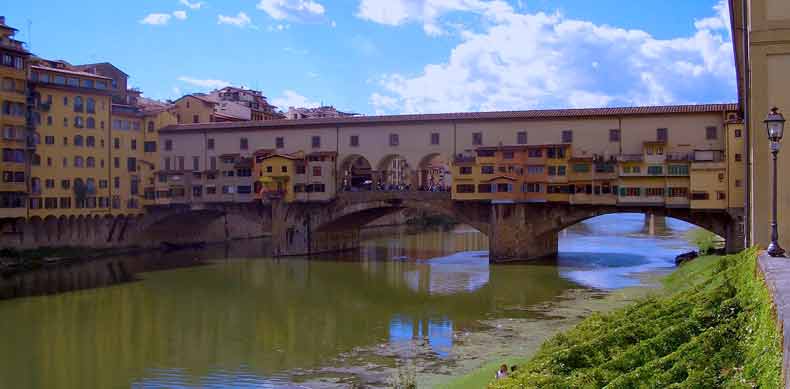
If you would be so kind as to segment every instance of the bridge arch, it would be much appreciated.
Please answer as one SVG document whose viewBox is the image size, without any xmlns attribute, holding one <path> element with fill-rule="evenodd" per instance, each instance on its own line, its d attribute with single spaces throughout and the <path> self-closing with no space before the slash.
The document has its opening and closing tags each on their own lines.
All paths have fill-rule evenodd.
<svg viewBox="0 0 790 389">
<path fill-rule="evenodd" d="M 422 158 L 418 166 L 418 187 L 422 190 L 435 190 L 440 191 L 449 190 L 452 184 L 452 177 L 449 159 L 440 153 L 430 153 Z"/>
<path fill-rule="evenodd" d="M 418 183 L 413 164 L 405 157 L 399 154 L 388 154 L 381 159 L 377 165 L 378 178 L 381 184 L 384 185 L 385 189 L 410 187 L 414 190 Z"/>
<path fill-rule="evenodd" d="M 361 155 L 357 154 L 351 154 L 343 159 L 340 166 L 340 173 L 338 176 L 338 187 L 345 191 L 350 191 L 371 190 L 374 182 L 374 179 L 372 166 L 368 159 Z"/>
</svg>

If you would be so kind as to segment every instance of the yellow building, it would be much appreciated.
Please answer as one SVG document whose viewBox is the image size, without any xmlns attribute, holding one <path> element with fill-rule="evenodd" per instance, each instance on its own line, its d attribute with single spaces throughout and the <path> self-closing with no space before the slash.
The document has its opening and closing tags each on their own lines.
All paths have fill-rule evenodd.
<svg viewBox="0 0 790 389">
<path fill-rule="evenodd" d="M 745 201 L 745 154 L 744 131 L 743 121 L 736 116 L 730 117 L 726 124 L 727 155 L 728 191 L 728 209 L 734 209 L 742 208 Z"/>
<path fill-rule="evenodd" d="M 174 111 L 176 118 L 178 124 L 188 124 L 213 122 L 217 121 L 215 116 L 215 112 L 218 102 L 212 99 L 208 95 L 196 94 L 183 96 L 174 102 Z"/>
<path fill-rule="evenodd" d="M 546 156 L 547 190 L 546 200 L 550 202 L 569 202 L 571 197 L 572 188 L 568 180 L 568 168 L 572 153 L 571 146 L 567 144 L 558 144 L 556 145 L 548 145 L 545 150 Z"/>
<path fill-rule="evenodd" d="M 176 124 L 176 117 L 170 106 L 163 104 L 146 104 L 142 108 L 145 130 L 144 130 L 142 154 L 138 153 L 138 165 L 140 168 L 140 179 L 143 185 L 143 199 L 142 203 L 143 207 L 156 204 L 156 187 L 158 180 L 158 172 L 160 168 L 160 148 L 158 132 L 162 128 Z"/>
<path fill-rule="evenodd" d="M 690 196 L 690 204 L 692 209 L 726 209 L 728 205 L 727 196 L 728 185 L 727 174 L 727 162 L 724 157 L 724 151 L 720 150 L 695 150 L 693 159 L 691 163 Z"/>
<path fill-rule="evenodd" d="M 110 212 L 111 183 L 107 172 L 112 163 L 108 148 L 112 143 L 110 115 L 111 105 L 110 79 L 96 74 L 72 70 L 63 62 L 36 59 L 30 67 L 30 86 L 36 98 L 35 112 L 38 117 L 35 136 L 36 153 L 33 159 L 30 186 L 29 216 L 39 216 L 104 215 Z"/>
<path fill-rule="evenodd" d="M 288 202 L 293 202 L 295 199 L 294 186 L 296 171 L 296 162 L 304 157 L 292 155 L 272 153 L 268 151 L 255 153 L 254 173 L 260 185 L 256 185 L 257 192 L 262 200 L 277 198 L 281 198 Z"/>
<path fill-rule="evenodd" d="M 24 47 L 23 43 L 13 38 L 17 30 L 6 25 L 4 17 L 0 17 L 0 103 L 2 107 L 0 114 L 0 127 L 2 134 L 0 141 L 2 148 L 2 158 L 0 165 L 2 176 L 0 183 L 0 218 L 14 218 L 27 216 L 27 179 L 29 175 L 30 162 L 30 156 L 26 148 L 28 133 L 25 117 L 26 113 L 26 85 L 28 61 L 30 54 Z"/>
</svg>

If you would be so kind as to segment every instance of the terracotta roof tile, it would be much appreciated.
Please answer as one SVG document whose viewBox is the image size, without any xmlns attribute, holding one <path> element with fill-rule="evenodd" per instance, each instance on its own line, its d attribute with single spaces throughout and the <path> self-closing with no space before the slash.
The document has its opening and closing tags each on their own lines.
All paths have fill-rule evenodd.
<svg viewBox="0 0 790 389">
<path fill-rule="evenodd" d="M 235 122 L 220 122 L 177 125 L 164 128 L 159 132 L 203 131 L 222 130 L 279 129 L 343 125 L 370 125 L 394 123 L 446 121 L 450 120 L 461 121 L 488 120 L 515 120 L 577 119 L 586 118 L 667 114 L 710 113 L 737 110 L 737 104 L 703 104 L 701 105 L 684 105 L 662 106 L 596 108 L 574 109 L 557 109 L 514 111 L 468 112 L 428 114 L 416 114 L 373 116 L 365 116 L 288 120 L 247 121 Z"/>
</svg>

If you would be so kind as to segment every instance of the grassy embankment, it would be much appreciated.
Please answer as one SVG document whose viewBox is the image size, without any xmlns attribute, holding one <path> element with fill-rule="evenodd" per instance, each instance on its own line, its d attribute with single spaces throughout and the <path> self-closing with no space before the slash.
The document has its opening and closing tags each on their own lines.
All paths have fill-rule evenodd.
<svg viewBox="0 0 790 389">
<path fill-rule="evenodd" d="M 683 266 L 664 280 L 664 294 L 647 298 L 626 308 L 605 314 L 594 314 L 569 331 L 547 341 L 533 358 L 519 366 L 519 371 L 511 377 L 489 383 L 491 388 L 599 388 L 654 387 L 687 388 L 743 387 L 777 388 L 781 387 L 781 339 L 774 320 L 770 295 L 756 271 L 756 253 L 751 249 L 737 255 L 701 257 Z M 493 365 L 487 377 L 492 377 L 496 369 Z"/>
</svg>

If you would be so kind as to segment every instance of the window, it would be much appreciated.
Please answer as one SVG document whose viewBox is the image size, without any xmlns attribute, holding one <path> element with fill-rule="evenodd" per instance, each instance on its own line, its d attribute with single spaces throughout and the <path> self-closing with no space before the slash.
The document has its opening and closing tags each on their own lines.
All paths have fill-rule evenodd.
<svg viewBox="0 0 790 389">
<path fill-rule="evenodd" d="M 155 128 L 154 123 L 153 121 L 149 121 L 147 125 L 147 131 L 150 132 L 154 132 Z"/>
<path fill-rule="evenodd" d="M 222 193 L 225 194 L 233 194 L 235 190 L 235 187 L 226 185 L 223 185 L 222 188 Z"/>
<path fill-rule="evenodd" d="M 718 180 L 721 182 L 723 182 L 725 177 L 724 173 L 719 173 L 718 176 Z"/>
<path fill-rule="evenodd" d="M 521 131 L 517 133 L 517 144 L 526 144 L 528 143 L 528 139 L 527 132 L 525 131 Z"/>
<path fill-rule="evenodd" d="M 172 151 L 173 149 L 173 142 L 171 139 L 167 139 L 166 141 L 165 139 L 165 150 L 168 151 Z"/>
<path fill-rule="evenodd" d="M 505 159 L 513 159 L 515 154 L 513 151 L 503 151 L 502 154 L 502 158 Z"/>
<path fill-rule="evenodd" d="M 681 176 L 685 176 L 689 175 L 689 167 L 686 165 L 671 165 L 668 167 L 668 171 L 669 175 Z"/>
<path fill-rule="evenodd" d="M 266 166 L 266 172 L 268 173 L 272 173 L 273 171 L 273 166 Z"/>
<path fill-rule="evenodd" d="M 500 184 L 496 184 L 496 189 L 498 193 L 507 193 L 512 192 L 512 184 L 508 183 L 498 183 Z"/>
<path fill-rule="evenodd" d="M 551 147 L 547 149 L 547 157 L 551 159 L 564 159 L 565 157 L 565 148 L 563 147 Z"/>
<path fill-rule="evenodd" d="M 93 157 L 87 157 L 86 160 L 86 166 L 89 168 L 91 168 L 95 167 L 95 158 Z"/>
<path fill-rule="evenodd" d="M 658 128 L 656 131 L 656 140 L 660 142 L 667 142 L 668 140 L 668 129 L 666 128 Z"/>
<path fill-rule="evenodd" d="M 248 185 L 241 185 L 237 186 L 237 193 L 242 194 L 250 194 L 252 191 L 252 187 Z"/>
<path fill-rule="evenodd" d="M 590 165 L 588 164 L 574 164 L 573 167 L 573 171 L 576 173 L 586 173 L 590 172 Z"/>
<path fill-rule="evenodd" d="M 389 145 L 392 146 L 398 146 L 399 144 L 399 138 L 398 134 L 389 134 Z"/>
<path fill-rule="evenodd" d="M 688 188 L 684 187 L 670 187 L 668 191 L 668 195 L 669 197 L 682 198 L 687 198 L 688 196 Z"/>
<path fill-rule="evenodd" d="M 60 208 L 63 209 L 67 209 L 71 208 L 71 198 L 69 197 L 61 197 L 59 201 Z"/>
<path fill-rule="evenodd" d="M 738 153 L 737 152 L 734 156 L 735 161 L 737 162 L 741 162 L 742 160 L 742 154 Z"/>
<path fill-rule="evenodd" d="M 718 130 L 717 127 L 713 126 L 710 126 L 706 127 L 706 139 L 709 140 L 716 140 L 718 133 L 717 135 Z"/>
<path fill-rule="evenodd" d="M 55 186 L 55 180 L 53 179 L 45 179 L 45 187 L 49 189 L 54 188 Z"/>
<path fill-rule="evenodd" d="M 55 143 L 55 137 L 53 136 L 45 136 L 45 144 L 48 145 L 54 145 Z"/>
<path fill-rule="evenodd" d="M 184 162 L 184 158 L 183 156 L 179 156 L 177 157 L 178 165 L 178 170 L 182 170 L 182 172 L 185 168 L 184 169 L 185 164 Z"/>
<path fill-rule="evenodd" d="M 544 166 L 528 166 L 527 169 L 527 173 L 530 174 L 544 174 L 545 168 L 544 170 Z"/>
<path fill-rule="evenodd" d="M 68 118 L 65 118 L 64 116 L 63 121 L 63 127 L 68 127 Z"/>
<path fill-rule="evenodd" d="M 199 165 L 200 167 L 199 157 L 197 156 L 193 156 L 192 159 L 192 170 L 196 171 L 200 170 Z"/>
<path fill-rule="evenodd" d="M 95 127 L 95 119 L 92 117 L 88 117 L 86 121 L 86 127 L 90 129 L 94 129 Z"/>
<path fill-rule="evenodd" d="M 531 158 L 541 158 L 543 154 L 542 151 L 544 150 L 540 149 L 529 149 L 528 152 L 528 157 Z"/>
<path fill-rule="evenodd" d="M 74 159 L 74 167 L 83 167 L 84 163 L 84 161 L 83 157 L 79 156 L 75 156 Z"/>
<path fill-rule="evenodd" d="M 664 195 L 664 188 L 646 188 L 645 191 L 645 195 L 649 197 L 663 197 Z"/>
<path fill-rule="evenodd" d="M 212 138 L 208 138 L 207 141 L 207 149 L 209 150 L 213 150 L 215 147 L 215 140 Z"/>
<path fill-rule="evenodd" d="M 86 112 L 89 113 L 95 113 L 95 101 L 93 98 L 89 97 L 86 100 Z"/>
<path fill-rule="evenodd" d="M 193 115 L 193 123 L 198 123 L 200 122 L 199 115 Z"/>
<path fill-rule="evenodd" d="M 471 175 L 472 173 L 472 167 L 470 166 L 460 166 L 459 169 L 459 174 L 462 175 Z"/>
<path fill-rule="evenodd" d="M 565 176 L 566 174 L 566 166 L 562 165 L 564 166 L 549 166 L 548 169 L 548 175 L 551 176 Z"/>
<path fill-rule="evenodd" d="M 116 149 L 120 149 L 120 139 L 118 138 L 114 138 L 113 142 L 114 144 L 114 148 Z"/>
<path fill-rule="evenodd" d="M 491 193 L 493 192 L 492 188 L 493 189 L 491 184 L 479 184 L 478 187 L 478 192 L 481 193 Z"/>
<path fill-rule="evenodd" d="M 709 193 L 707 192 L 692 192 L 691 196 L 691 200 L 708 200 L 709 198 Z"/>
<path fill-rule="evenodd" d="M 459 193 L 475 193 L 475 185 L 473 184 L 459 184 L 457 185 L 456 186 L 456 192 Z"/>
<path fill-rule="evenodd" d="M 275 140 L 275 147 L 278 148 L 283 148 L 285 147 L 284 142 L 284 137 L 276 137 Z"/>
<path fill-rule="evenodd" d="M 623 197 L 637 197 L 641 196 L 641 190 L 640 188 L 620 187 L 620 196 Z"/>
<path fill-rule="evenodd" d="M 144 142 L 144 152 L 156 152 L 156 142 L 154 141 L 148 141 Z"/>
<path fill-rule="evenodd" d="M 563 131 L 562 132 L 562 143 L 572 143 L 573 139 L 573 134 L 572 130 L 565 130 Z"/>
<path fill-rule="evenodd" d="M 137 140 L 132 138 L 130 146 L 131 150 L 137 150 Z"/>
<path fill-rule="evenodd" d="M 165 168 L 165 170 L 171 170 L 171 161 L 170 157 L 166 157 L 164 158 L 164 162 L 163 164 Z"/>
<path fill-rule="evenodd" d="M 430 144 L 433 145 L 439 145 L 440 143 L 440 133 L 431 133 L 430 138 Z"/>
<path fill-rule="evenodd" d="M 120 158 L 118 157 L 114 157 L 113 160 L 113 164 L 114 168 L 119 169 L 120 167 Z"/>
<path fill-rule="evenodd" d="M 735 182 L 735 187 L 739 188 L 742 187 L 742 181 L 740 179 L 736 179 Z"/>
<path fill-rule="evenodd" d="M 114 177 L 113 181 L 113 185 L 115 189 L 121 188 L 120 187 L 120 177 Z"/>
<path fill-rule="evenodd" d="M 483 143 L 483 136 L 482 132 L 476 132 L 472 134 L 473 145 L 482 145 Z"/>
<path fill-rule="evenodd" d="M 741 138 L 742 136 L 742 130 L 740 129 L 735 129 L 734 132 L 734 136 L 737 138 Z"/>
<path fill-rule="evenodd" d="M 358 147 L 359 145 L 359 136 L 357 135 L 351 135 L 349 139 L 349 145 L 352 147 Z"/>
<path fill-rule="evenodd" d="M 210 169 L 213 170 L 217 170 L 217 159 L 215 156 L 211 156 L 213 157 L 210 157 Z"/>
<path fill-rule="evenodd" d="M 489 166 L 481 166 L 481 174 L 494 174 L 494 166 L 493 166 L 487 165 Z"/>
<path fill-rule="evenodd" d="M 314 177 L 318 177 L 322 175 L 322 173 L 321 166 L 314 166 L 312 169 L 312 174 Z"/>
<path fill-rule="evenodd" d="M 542 191 L 541 184 L 539 183 L 524 183 L 522 188 L 522 192 L 529 193 L 541 193 Z"/>
<path fill-rule="evenodd" d="M 621 133 L 619 129 L 610 129 L 609 132 L 609 141 L 612 142 L 619 142 L 621 138 Z"/>
<path fill-rule="evenodd" d="M 47 117 L 47 126 L 52 126 L 53 124 L 53 119 L 51 115 L 50 115 L 48 116 Z"/>
<path fill-rule="evenodd" d="M 248 139 L 246 138 L 241 138 L 240 141 L 240 149 L 243 150 L 247 150 L 248 148 Z"/>
<path fill-rule="evenodd" d="M 320 148 L 321 146 L 321 140 L 320 136 L 312 136 L 311 141 L 312 148 Z"/>
<path fill-rule="evenodd" d="M 662 175 L 663 173 L 663 167 L 661 166 L 648 166 L 648 170 L 647 170 L 649 175 Z"/>
<path fill-rule="evenodd" d="M 76 96 L 74 99 L 73 107 L 73 111 L 76 112 L 82 112 L 83 110 L 83 101 L 81 96 Z"/>
</svg>

